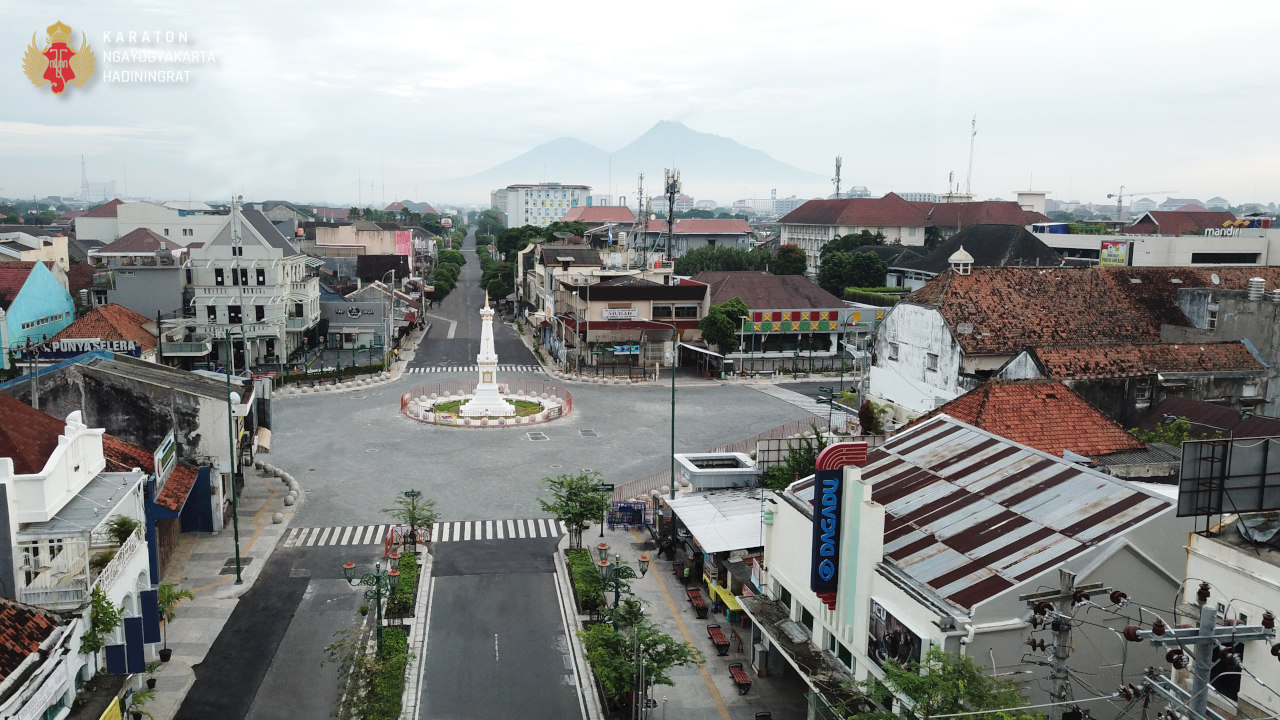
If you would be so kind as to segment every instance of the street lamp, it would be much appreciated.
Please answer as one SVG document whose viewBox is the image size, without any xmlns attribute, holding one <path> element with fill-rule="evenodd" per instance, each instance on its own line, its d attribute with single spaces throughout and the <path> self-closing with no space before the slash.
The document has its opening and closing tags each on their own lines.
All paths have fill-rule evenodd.
<svg viewBox="0 0 1280 720">
<path fill-rule="evenodd" d="M 417 547 L 418 537 L 416 533 L 416 518 L 417 502 L 421 495 L 421 492 L 415 489 L 411 489 L 402 494 L 411 502 L 410 513 L 410 520 L 411 530 L 410 535 L 413 546 L 413 552 L 417 552 Z"/>
<path fill-rule="evenodd" d="M 673 359 L 670 367 L 671 381 L 671 396 L 670 405 L 671 409 L 670 436 L 670 499 L 675 500 L 675 463 L 674 459 L 675 439 L 675 411 L 676 407 L 675 400 L 676 395 L 675 382 L 675 365 L 677 333 L 675 324 L 652 320 L 641 320 L 645 322 L 664 325 L 672 329 L 672 347 Z"/>
<path fill-rule="evenodd" d="M 342 566 L 344 575 L 350 585 L 354 587 L 364 586 L 370 588 L 364 591 L 365 599 L 373 601 L 376 609 L 376 641 L 378 654 L 381 655 L 382 645 L 382 604 L 384 592 L 389 596 L 397 587 L 400 575 L 398 569 L 400 554 L 393 551 L 389 556 L 389 570 L 383 571 L 380 563 L 375 563 L 374 572 L 364 574 L 357 579 L 354 562 L 348 561 Z"/>
<path fill-rule="evenodd" d="M 622 563 L 620 554 L 615 554 L 615 560 L 611 563 L 608 559 L 609 546 L 605 543 L 601 543 L 596 547 L 600 558 L 597 566 L 600 570 L 606 592 L 611 588 L 614 593 L 614 600 L 611 607 L 616 609 L 620 599 L 620 595 L 624 590 L 630 593 L 629 581 L 646 575 L 650 560 L 647 554 L 641 554 L 637 560 L 639 575 L 630 565 Z"/>
</svg>

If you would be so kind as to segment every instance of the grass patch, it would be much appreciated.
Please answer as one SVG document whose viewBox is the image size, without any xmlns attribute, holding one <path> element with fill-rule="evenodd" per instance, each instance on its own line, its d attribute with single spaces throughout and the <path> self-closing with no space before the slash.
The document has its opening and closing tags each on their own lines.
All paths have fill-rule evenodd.
<svg viewBox="0 0 1280 720">
<path fill-rule="evenodd" d="M 370 717 L 379 720 L 394 720 L 401 715 L 401 700 L 406 680 L 405 676 L 409 657 L 406 631 L 397 627 L 383 628 L 382 649 L 371 689 Z"/>
<path fill-rule="evenodd" d="M 507 400 L 515 406 L 516 417 L 522 417 L 535 415 L 543 409 L 540 404 L 532 402 L 520 400 Z M 465 401 L 456 400 L 442 403 L 437 403 L 433 408 L 433 412 L 440 413 L 449 413 L 457 416 L 461 407 Z"/>
</svg>

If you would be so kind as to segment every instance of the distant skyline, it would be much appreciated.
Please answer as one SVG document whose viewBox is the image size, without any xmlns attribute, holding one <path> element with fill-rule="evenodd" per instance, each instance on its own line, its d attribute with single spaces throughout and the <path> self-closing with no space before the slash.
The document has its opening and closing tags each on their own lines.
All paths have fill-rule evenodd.
<svg viewBox="0 0 1280 720">
<path fill-rule="evenodd" d="M 913 3 L 884 6 L 808 0 L 782 5 L 753 0 L 607 5 L 570 0 L 552 5 L 501 0 L 332 6 L 301 2 L 192 4 L 172 1 L 37 4 L 0 0 L 5 20 L 0 36 L 0 196 L 76 195 L 83 153 L 90 182 L 116 181 L 117 193 L 163 200 L 284 199 L 344 206 L 400 200 L 484 204 L 488 196 L 451 197 L 439 181 L 482 173 L 556 137 L 573 137 L 613 152 L 661 120 L 677 120 L 698 131 L 724 136 L 805 171 L 831 177 L 835 155 L 843 156 L 842 186 L 865 185 L 872 192 L 946 192 L 949 173 L 963 190 L 969 165 L 971 117 L 978 116 L 971 175 L 975 198 L 1012 197 L 1019 187 L 1047 190 L 1053 200 L 1103 203 L 1122 186 L 1136 197 L 1225 197 L 1233 204 L 1280 201 L 1280 142 L 1274 129 L 1276 64 L 1267 44 L 1249 33 L 1276 25 L 1280 10 L 1272 3 L 1237 2 L 1205 12 L 1157 2 L 1042 4 L 1019 2 Z M 72 27 L 75 48 L 85 30 L 97 60 L 96 75 L 85 88 L 71 86 L 60 97 L 30 84 L 22 69 L 23 53 L 56 20 Z M 768 195 L 771 187 L 687 187 L 688 194 L 721 202 Z M 189 82 L 178 84 L 121 83 L 119 71 L 190 70 Z M 126 63 L 124 53 L 141 49 L 189 53 L 188 62 Z M 130 44 L 127 32 L 185 32 L 186 43 Z M 634 196 L 636 178 L 615 176 L 599 193 Z M 828 195 L 830 183 L 777 189 L 780 197 Z M 511 177 L 509 184 L 578 178 Z M 659 175 L 678 158 L 653 160 Z"/>
</svg>

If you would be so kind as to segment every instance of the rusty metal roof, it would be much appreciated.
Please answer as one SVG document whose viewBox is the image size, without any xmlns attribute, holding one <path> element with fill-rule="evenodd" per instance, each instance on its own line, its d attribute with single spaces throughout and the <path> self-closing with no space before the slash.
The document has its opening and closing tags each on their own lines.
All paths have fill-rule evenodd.
<svg viewBox="0 0 1280 720">
<path fill-rule="evenodd" d="M 939 415 L 896 436 L 872 452 L 861 476 L 872 488 L 872 499 L 885 507 L 884 559 L 959 607 L 969 609 L 1171 509 L 1172 503 L 1098 472 L 1005 439 L 945 415 Z"/>
</svg>

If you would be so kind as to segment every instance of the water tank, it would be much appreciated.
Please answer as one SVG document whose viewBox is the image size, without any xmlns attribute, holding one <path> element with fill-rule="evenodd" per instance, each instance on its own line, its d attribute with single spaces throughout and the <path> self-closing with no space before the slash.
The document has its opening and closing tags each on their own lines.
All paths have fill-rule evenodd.
<svg viewBox="0 0 1280 720">
<path fill-rule="evenodd" d="M 1265 280 L 1260 277 L 1253 277 L 1248 282 L 1248 298 L 1251 300 L 1260 300 L 1265 290 Z"/>
</svg>

